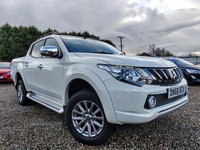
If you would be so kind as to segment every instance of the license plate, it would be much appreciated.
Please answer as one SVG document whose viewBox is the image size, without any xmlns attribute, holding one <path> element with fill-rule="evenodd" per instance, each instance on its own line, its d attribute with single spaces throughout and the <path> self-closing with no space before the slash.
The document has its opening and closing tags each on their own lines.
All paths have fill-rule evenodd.
<svg viewBox="0 0 200 150">
<path fill-rule="evenodd" d="M 186 87 L 184 86 L 179 86 L 181 87 L 176 87 L 168 89 L 168 97 L 169 99 L 180 95 L 184 94 L 185 92 Z"/>
<path fill-rule="evenodd" d="M 3 76 L 0 76 L 0 79 L 3 79 Z"/>
</svg>

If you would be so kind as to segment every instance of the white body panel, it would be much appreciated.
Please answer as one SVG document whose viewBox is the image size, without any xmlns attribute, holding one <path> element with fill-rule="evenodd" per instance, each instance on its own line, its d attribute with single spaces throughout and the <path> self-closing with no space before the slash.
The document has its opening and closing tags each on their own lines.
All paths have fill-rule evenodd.
<svg viewBox="0 0 200 150">
<path fill-rule="evenodd" d="M 76 79 L 82 79 L 91 85 L 99 97 L 103 107 L 108 122 L 116 124 L 127 124 L 144 123 L 175 110 L 185 104 L 188 100 L 187 95 L 171 103 L 154 108 L 150 110 L 143 108 L 148 95 L 167 94 L 167 90 L 169 86 L 151 85 L 145 85 L 141 87 L 121 82 L 112 77 L 108 72 L 97 67 L 97 64 L 106 64 L 130 66 L 141 67 L 175 67 L 174 63 L 158 58 L 136 57 L 121 55 L 92 54 L 76 53 L 69 53 L 65 47 L 61 44 L 63 55 L 62 59 L 52 58 L 37 59 L 32 57 L 27 54 L 26 58 L 17 58 L 12 61 L 11 70 L 11 76 L 15 86 L 17 82 L 17 74 L 20 74 L 27 90 L 30 92 L 27 96 L 33 100 L 60 113 L 64 113 L 63 107 L 67 105 L 68 100 L 68 94 L 71 82 Z M 176 85 L 170 87 L 174 87 L 182 85 L 187 86 L 187 83 L 184 78 L 181 82 Z M 37 67 L 42 64 L 42 69 Z M 28 66 L 24 65 L 28 62 Z"/>
</svg>

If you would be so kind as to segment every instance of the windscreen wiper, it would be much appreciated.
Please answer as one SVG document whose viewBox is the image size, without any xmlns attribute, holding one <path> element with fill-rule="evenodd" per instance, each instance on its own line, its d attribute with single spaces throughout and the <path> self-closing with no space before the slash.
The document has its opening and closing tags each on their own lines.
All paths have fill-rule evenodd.
<svg viewBox="0 0 200 150">
<path fill-rule="evenodd" d="M 100 52 L 93 52 L 91 53 L 95 53 L 106 54 L 113 54 L 115 53 L 110 53 L 102 51 L 98 51 Z"/>
</svg>

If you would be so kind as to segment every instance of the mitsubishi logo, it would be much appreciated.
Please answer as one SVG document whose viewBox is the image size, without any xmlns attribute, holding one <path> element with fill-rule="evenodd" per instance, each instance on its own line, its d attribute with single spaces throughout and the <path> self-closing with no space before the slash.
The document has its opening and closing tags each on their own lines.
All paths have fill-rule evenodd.
<svg viewBox="0 0 200 150">
<path fill-rule="evenodd" d="M 172 79 L 176 79 L 176 75 L 174 71 L 175 70 L 171 70 L 172 76 L 171 77 Z"/>
</svg>

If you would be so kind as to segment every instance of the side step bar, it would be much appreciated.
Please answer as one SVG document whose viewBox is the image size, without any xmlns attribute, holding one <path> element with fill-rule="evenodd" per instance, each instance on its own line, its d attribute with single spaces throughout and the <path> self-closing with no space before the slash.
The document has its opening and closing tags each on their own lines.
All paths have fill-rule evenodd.
<svg viewBox="0 0 200 150">
<path fill-rule="evenodd" d="M 59 109 L 59 108 L 54 107 L 38 99 L 37 98 L 33 93 L 27 93 L 26 97 L 44 106 L 60 114 L 63 114 L 64 112 L 64 108 Z"/>
</svg>

